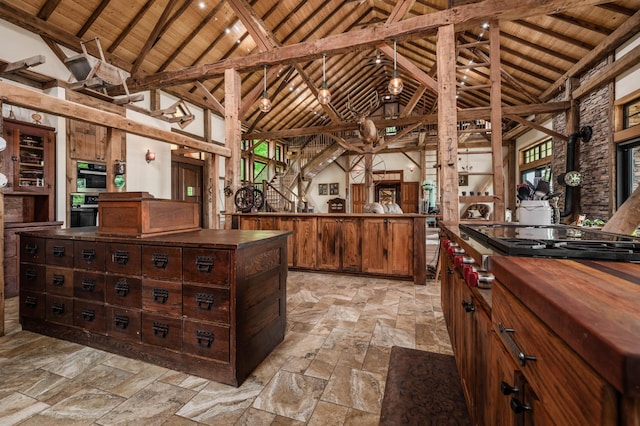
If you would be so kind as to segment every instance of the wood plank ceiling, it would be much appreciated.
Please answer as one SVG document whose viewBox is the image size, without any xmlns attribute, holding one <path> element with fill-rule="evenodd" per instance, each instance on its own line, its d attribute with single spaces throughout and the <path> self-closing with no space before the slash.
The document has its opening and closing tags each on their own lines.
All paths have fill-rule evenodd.
<svg viewBox="0 0 640 426">
<path fill-rule="evenodd" d="M 387 84 L 393 73 L 393 39 L 368 42 L 357 38 L 362 34 L 373 34 L 387 24 L 441 12 L 475 2 L 446 0 L 107 0 L 23 0 L 19 2 L 0 1 L 0 18 L 40 34 L 60 57 L 64 55 L 57 45 L 80 52 L 80 41 L 98 37 L 109 61 L 130 73 L 131 88 L 158 87 L 218 112 L 224 103 L 224 79 L 221 73 L 196 74 L 207 64 L 223 65 L 243 57 L 257 57 L 241 70 L 243 105 L 241 115 L 246 132 L 283 132 L 325 126 L 336 129 L 352 120 L 347 109 L 348 103 L 362 111 L 397 100 L 402 116 L 420 116 L 437 112 L 437 95 L 431 87 L 436 79 L 436 35 L 433 29 L 397 36 L 398 71 L 404 82 L 404 90 L 396 97 L 389 95 Z M 556 12 L 501 21 L 502 104 L 515 107 L 547 102 L 563 89 L 563 75 L 640 10 L 640 0 L 621 0 L 610 2 L 573 2 L 579 6 Z M 465 26 L 458 32 L 457 81 L 460 88 L 456 105 L 461 109 L 489 106 L 489 69 L 482 64 L 488 62 L 489 48 L 485 43 L 488 33 L 480 21 Z M 322 82 L 322 51 L 315 50 L 323 39 L 346 33 L 354 34 L 353 48 L 330 49 L 326 59 L 326 78 L 332 97 L 330 105 L 322 107 L 317 100 L 317 91 Z M 274 108 L 267 114 L 257 108 L 263 87 L 263 63 L 267 65 L 267 89 Z M 278 47 L 300 45 L 299 59 L 277 62 Z M 519 122 L 504 119 L 504 129 L 515 127 Z M 186 80 L 171 78 L 182 74 Z M 469 86 L 476 86 L 476 90 L 464 90 Z"/>
</svg>

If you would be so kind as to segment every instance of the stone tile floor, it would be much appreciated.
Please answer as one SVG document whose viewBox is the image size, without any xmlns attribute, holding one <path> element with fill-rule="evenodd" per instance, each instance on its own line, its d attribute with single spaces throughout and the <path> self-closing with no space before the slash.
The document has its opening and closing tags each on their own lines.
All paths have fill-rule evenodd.
<svg viewBox="0 0 640 426">
<path fill-rule="evenodd" d="M 0 338 L 0 425 L 113 425 L 117 424 L 160 425 L 378 425 L 391 347 L 395 345 L 451 354 L 451 347 L 441 311 L 439 286 L 432 279 L 425 287 L 402 281 L 289 271 L 287 286 L 288 329 L 284 340 L 238 389 L 230 386 L 94 349 L 21 330 L 18 320 L 18 298 L 6 300 L 5 336 Z"/>
</svg>

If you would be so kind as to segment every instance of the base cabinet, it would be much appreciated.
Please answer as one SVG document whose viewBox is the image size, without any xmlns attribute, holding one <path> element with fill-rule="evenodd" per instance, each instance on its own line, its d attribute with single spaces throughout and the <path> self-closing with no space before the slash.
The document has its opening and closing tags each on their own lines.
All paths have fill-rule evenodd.
<svg viewBox="0 0 640 426">
<path fill-rule="evenodd" d="M 285 233 L 276 231 L 270 233 L 233 230 L 205 230 L 160 237 L 151 237 L 133 242 L 128 238 L 104 237 L 83 231 L 59 230 L 48 232 L 36 232 L 20 235 L 21 258 L 20 269 L 20 320 L 24 329 L 76 342 L 235 386 L 239 386 L 257 366 L 284 338 L 286 315 L 287 246 Z"/>
<path fill-rule="evenodd" d="M 360 250 L 362 233 L 361 230 L 361 220 L 352 218 L 341 218 L 334 217 L 330 218 L 318 218 L 318 250 L 317 265 L 318 269 L 325 270 L 356 272 L 360 272 L 362 263 L 362 254 Z"/>
</svg>

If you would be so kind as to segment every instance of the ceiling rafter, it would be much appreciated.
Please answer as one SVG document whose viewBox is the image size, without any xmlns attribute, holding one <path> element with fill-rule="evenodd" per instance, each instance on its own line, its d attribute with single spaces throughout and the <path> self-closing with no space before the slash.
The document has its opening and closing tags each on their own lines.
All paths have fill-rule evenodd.
<svg viewBox="0 0 640 426">
<path fill-rule="evenodd" d="M 112 0 L 102 0 L 96 8 L 91 15 L 76 34 L 77 37 L 82 38 L 89 29 L 98 18 L 102 12 L 109 4 Z"/>
<path fill-rule="evenodd" d="M 45 21 L 48 20 L 58 6 L 60 4 L 61 0 L 47 0 L 43 5 L 39 11 L 36 16 L 41 19 Z"/>
<path fill-rule="evenodd" d="M 113 53 L 122 42 L 133 29 L 140 21 L 144 17 L 146 13 L 152 6 L 156 0 L 148 0 L 140 9 L 131 21 L 128 23 L 123 31 L 121 31 L 114 41 L 106 50 L 109 53 Z"/>
</svg>

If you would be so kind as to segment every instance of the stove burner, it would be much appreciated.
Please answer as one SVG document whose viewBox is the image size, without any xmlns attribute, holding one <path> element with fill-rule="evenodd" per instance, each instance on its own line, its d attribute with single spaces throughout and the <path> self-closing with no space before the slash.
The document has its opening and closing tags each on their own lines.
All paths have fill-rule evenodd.
<svg viewBox="0 0 640 426">
<path fill-rule="evenodd" d="M 562 225 L 549 225 L 529 226 L 514 224 L 461 225 L 460 229 L 476 240 L 507 255 L 516 256 L 548 257 L 555 258 L 574 258 L 634 262 L 640 262 L 640 240 L 622 235 Z"/>
</svg>

